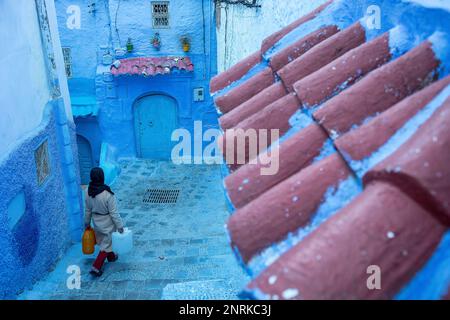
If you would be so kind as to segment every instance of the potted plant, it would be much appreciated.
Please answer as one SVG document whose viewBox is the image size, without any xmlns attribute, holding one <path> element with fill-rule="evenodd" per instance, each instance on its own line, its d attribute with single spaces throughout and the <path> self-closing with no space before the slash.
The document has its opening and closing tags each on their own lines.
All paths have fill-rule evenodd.
<svg viewBox="0 0 450 320">
<path fill-rule="evenodd" d="M 160 50 L 161 46 L 161 41 L 159 33 L 155 33 L 155 34 L 152 39 L 151 41 L 152 45 L 156 50 Z"/>
<path fill-rule="evenodd" d="M 189 37 L 185 36 L 183 36 L 182 38 L 181 36 L 180 42 L 181 40 L 182 47 L 184 52 L 189 52 L 190 50 L 190 41 Z"/>
<path fill-rule="evenodd" d="M 128 40 L 126 44 L 126 48 L 128 53 L 130 53 L 134 50 L 134 46 L 131 40 L 131 38 L 128 38 Z"/>
</svg>

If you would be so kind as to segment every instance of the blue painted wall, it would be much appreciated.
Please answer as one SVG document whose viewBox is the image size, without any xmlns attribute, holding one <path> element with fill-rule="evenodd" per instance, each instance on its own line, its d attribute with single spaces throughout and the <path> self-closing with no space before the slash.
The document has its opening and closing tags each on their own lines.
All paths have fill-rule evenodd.
<svg viewBox="0 0 450 320">
<path fill-rule="evenodd" d="M 0 122 L 0 298 L 14 298 L 18 292 L 28 287 L 50 270 L 71 243 L 80 240 L 82 231 L 81 196 L 79 184 L 79 169 L 76 157 L 75 126 L 72 120 L 65 74 L 56 21 L 56 15 L 53 0 L 5 0 L 0 2 L 0 8 L 6 18 L 0 20 L 1 32 L 9 37 L 3 39 L 9 43 L 9 54 L 0 58 L 6 78 L 0 76 L 0 84 L 5 90 L 0 90 L 0 98 L 4 123 Z M 49 175 L 40 185 L 37 180 L 37 166 L 35 160 L 35 150 L 45 141 L 48 147 L 49 165 Z M 12 201 L 23 195 L 23 199 L 11 206 Z"/>
<path fill-rule="evenodd" d="M 18 291 L 29 286 L 51 268 L 54 263 L 64 252 L 70 243 L 69 221 L 67 213 L 66 199 L 64 193 L 63 162 L 60 151 L 57 130 L 56 111 L 58 107 L 57 101 L 47 104 L 41 125 L 20 142 L 17 147 L 0 162 L 0 298 L 14 298 Z M 38 185 L 34 153 L 43 141 L 48 141 L 48 150 L 50 162 L 50 175 L 42 185 Z M 25 194 L 26 211 L 13 228 L 8 225 L 8 204 L 23 190 Z"/>
<path fill-rule="evenodd" d="M 192 131 L 196 120 L 202 120 L 205 128 L 217 127 L 217 115 L 211 98 L 208 93 L 210 77 L 217 74 L 216 43 L 213 2 L 208 0 L 170 0 L 170 29 L 152 29 L 151 0 L 135 0 L 131 1 L 107 0 L 88 1 L 84 0 L 57 0 L 58 21 L 62 46 L 72 48 L 72 66 L 73 76 L 69 81 L 71 97 L 94 96 L 100 109 L 98 117 L 90 120 L 76 118 L 77 132 L 87 138 L 91 143 L 94 159 L 98 159 L 101 143 L 106 143 L 115 149 L 117 157 L 137 157 L 133 105 L 137 99 L 150 93 L 160 93 L 173 97 L 179 105 L 178 122 L 180 127 Z M 135 76 L 113 78 L 110 73 L 109 65 L 102 65 L 103 55 L 109 53 L 116 59 L 144 56 L 190 56 L 196 69 L 193 73 L 180 73 L 146 78 Z M 78 5 L 81 13 L 81 22 L 80 29 L 69 29 L 66 24 L 68 17 L 67 9 L 71 5 Z M 134 50 L 131 54 L 116 55 L 117 49 L 125 47 L 128 38 L 132 39 Z M 193 88 L 204 87 L 205 102 L 193 102 Z M 188 35 L 191 40 L 191 51 L 187 53 L 183 52 L 179 37 Z M 157 31 L 160 35 L 162 43 L 160 52 L 153 48 L 150 41 Z M 90 12 L 92 4 L 95 3 L 95 12 Z"/>
</svg>

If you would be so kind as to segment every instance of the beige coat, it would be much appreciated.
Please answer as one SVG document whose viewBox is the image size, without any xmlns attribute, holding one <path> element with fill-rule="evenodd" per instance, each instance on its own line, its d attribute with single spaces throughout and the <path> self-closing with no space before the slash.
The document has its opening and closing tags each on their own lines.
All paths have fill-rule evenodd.
<svg viewBox="0 0 450 320">
<path fill-rule="evenodd" d="M 103 191 L 94 198 L 90 197 L 86 192 L 85 201 L 85 225 L 90 224 L 92 218 L 97 243 L 100 247 L 100 250 L 107 252 L 112 252 L 112 233 L 119 229 L 124 227 L 121 217 L 117 210 L 116 200 L 114 196 L 107 191 Z"/>
</svg>

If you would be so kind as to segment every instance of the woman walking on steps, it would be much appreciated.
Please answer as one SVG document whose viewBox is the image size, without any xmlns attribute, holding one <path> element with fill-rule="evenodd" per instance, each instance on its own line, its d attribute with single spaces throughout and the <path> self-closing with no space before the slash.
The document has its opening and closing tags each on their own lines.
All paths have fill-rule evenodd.
<svg viewBox="0 0 450 320">
<path fill-rule="evenodd" d="M 98 277 L 102 275 L 102 268 L 106 259 L 110 262 L 115 262 L 119 256 L 112 251 L 112 233 L 117 230 L 120 234 L 124 232 L 124 226 L 120 215 L 117 211 L 116 200 L 114 194 L 109 186 L 105 185 L 104 180 L 104 171 L 100 168 L 93 168 L 90 173 L 90 181 L 86 198 L 85 207 L 85 228 L 89 227 L 92 219 L 97 243 L 100 247 L 100 251 L 94 263 L 90 272 L 93 275 Z"/>
</svg>

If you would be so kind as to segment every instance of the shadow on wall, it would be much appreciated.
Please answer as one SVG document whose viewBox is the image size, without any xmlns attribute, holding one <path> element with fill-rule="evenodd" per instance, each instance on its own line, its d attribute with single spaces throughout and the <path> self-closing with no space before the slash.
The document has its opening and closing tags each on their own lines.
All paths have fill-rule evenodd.
<svg viewBox="0 0 450 320">
<path fill-rule="evenodd" d="M 28 266 L 32 261 L 36 254 L 37 249 L 39 240 L 39 233 L 38 222 L 33 205 L 30 203 L 25 206 L 23 214 L 19 221 L 15 225 L 11 231 L 12 231 L 13 246 L 15 247 L 18 257 L 20 261 L 23 266 Z M 27 199 L 25 195 L 24 200 Z"/>
</svg>

